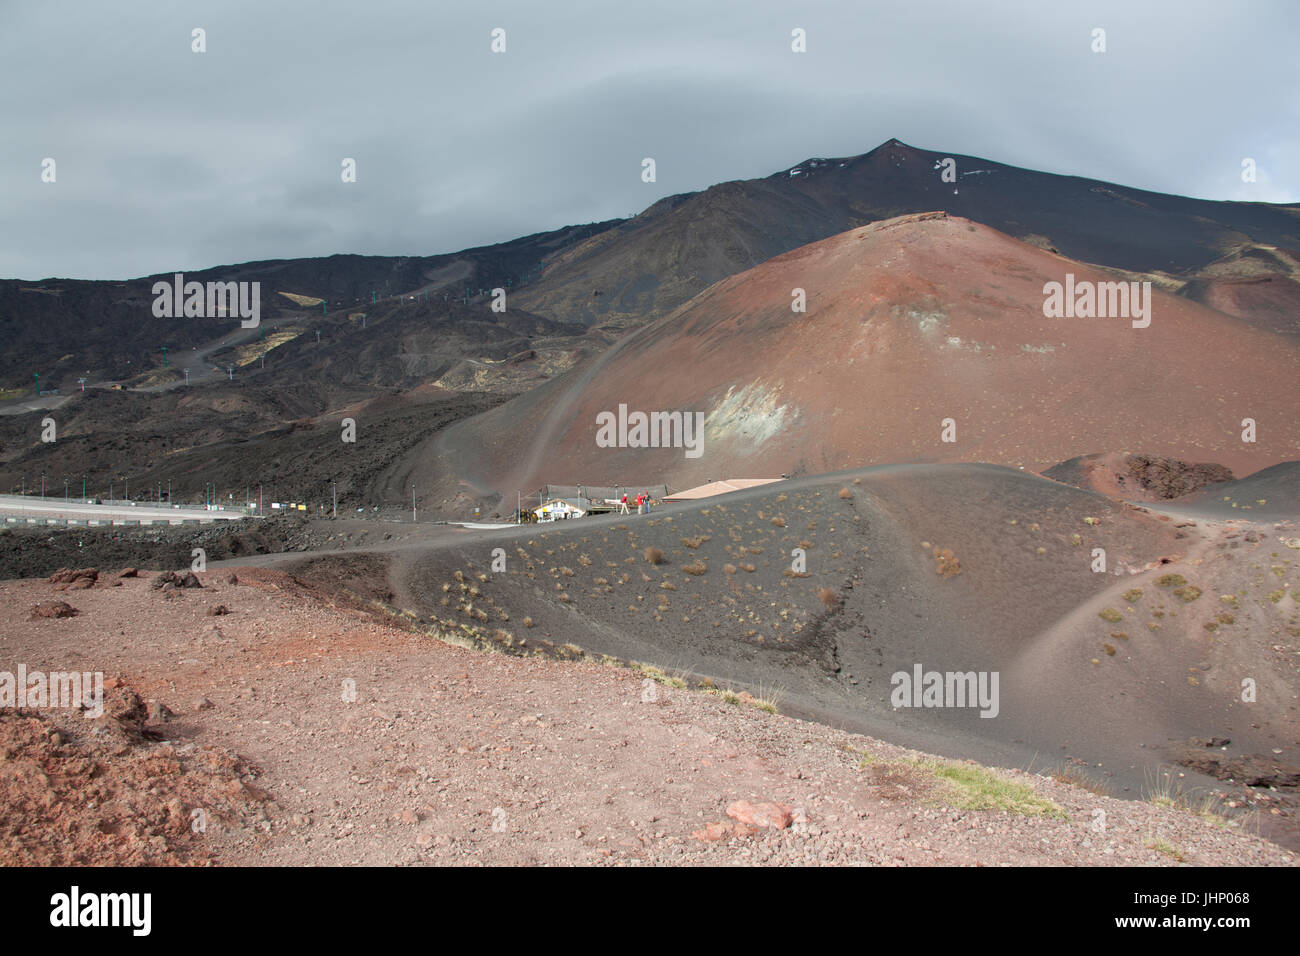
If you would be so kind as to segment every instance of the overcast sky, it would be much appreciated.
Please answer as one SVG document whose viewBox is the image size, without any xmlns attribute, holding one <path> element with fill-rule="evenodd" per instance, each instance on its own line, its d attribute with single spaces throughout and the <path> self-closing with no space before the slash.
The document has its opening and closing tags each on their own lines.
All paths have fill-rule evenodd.
<svg viewBox="0 0 1300 956">
<path fill-rule="evenodd" d="M 416 256 L 453 251 L 571 224 L 634 214 L 664 195 L 770 174 L 809 157 L 860 155 L 893 136 L 913 145 L 1199 198 L 1300 201 L 1300 1 L 1121 0 L 1117 3 L 828 0 L 278 0 L 66 0 L 56 3 L 0 2 L 0 277 L 122 278 L 253 260 L 350 253 Z M 657 183 L 641 182 L 641 159 L 657 162 Z M 343 158 L 357 160 L 357 182 L 340 181 Z M 791 52 L 791 30 L 806 30 L 807 53 Z M 1257 182 L 1242 183 L 1241 162 L 1256 160 Z M 491 52 L 491 31 L 505 29 L 506 52 Z M 191 52 L 195 27 L 206 30 L 206 53 Z M 55 159 L 56 182 L 40 181 L 45 158 Z M 1106 53 L 1091 51 L 1096 27 L 1106 30 Z"/>
</svg>

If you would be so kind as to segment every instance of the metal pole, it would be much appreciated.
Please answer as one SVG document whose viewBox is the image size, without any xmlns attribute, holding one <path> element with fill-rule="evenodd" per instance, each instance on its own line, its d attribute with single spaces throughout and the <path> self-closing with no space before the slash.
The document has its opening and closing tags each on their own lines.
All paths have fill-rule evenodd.
<svg viewBox="0 0 1300 956">
<path fill-rule="evenodd" d="M 416 512 L 416 490 L 413 484 L 412 491 L 412 499 L 413 519 L 413 523 L 417 521 Z"/>
<path fill-rule="evenodd" d="M 258 513 L 260 517 L 263 509 L 262 504 L 262 486 L 263 485 L 259 484 L 259 494 Z"/>
<path fill-rule="evenodd" d="M 337 517 L 337 482 L 333 482 L 333 506 L 332 517 Z"/>
</svg>

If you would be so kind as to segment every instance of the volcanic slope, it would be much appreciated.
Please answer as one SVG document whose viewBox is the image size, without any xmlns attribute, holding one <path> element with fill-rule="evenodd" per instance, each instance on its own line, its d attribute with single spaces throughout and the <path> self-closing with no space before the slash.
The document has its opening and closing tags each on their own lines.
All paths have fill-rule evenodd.
<svg viewBox="0 0 1300 956">
<path fill-rule="evenodd" d="M 1294 665 L 1300 621 L 1292 598 L 1274 601 L 1268 591 L 1285 585 L 1257 568 L 1276 563 L 1290 588 L 1297 563 L 1268 558 L 1283 533 L 1257 526 L 1246 536 L 1181 522 L 1023 472 L 994 465 L 906 465 L 789 480 L 705 501 L 663 506 L 646 516 L 612 516 L 479 534 L 453 545 L 406 554 L 394 564 L 392 587 L 399 603 L 454 638 L 511 652 L 608 655 L 772 697 L 784 711 L 944 753 L 1020 766 L 1074 757 L 1141 789 L 1143 772 L 1193 735 L 1230 737 L 1240 753 L 1285 755 L 1273 759 L 1294 764 L 1297 718 Z M 918 666 L 927 672 L 999 672 L 999 697 L 995 707 L 893 707 L 892 675 Z M 1261 688 L 1258 704 L 1240 702 L 1240 675 L 1249 674 Z M 1097 548 L 1105 551 L 1105 571 L 1099 573 Z"/>
<path fill-rule="evenodd" d="M 1300 249 L 1300 207 L 1241 202 L 1216 202 L 1162 194 L 1094 180 L 1029 170 L 970 156 L 925 150 L 892 139 L 863 155 L 836 159 L 813 158 L 760 179 L 721 183 L 700 192 L 668 196 L 639 215 L 548 256 L 538 279 L 518 292 L 519 307 L 563 321 L 633 324 L 666 314 L 712 283 L 798 247 L 874 221 L 940 208 L 1082 261 L 1141 272 L 1160 271 L 1176 276 L 1175 286 L 1214 264 L 1194 294 L 1233 303 L 1242 313 L 1263 309 L 1268 325 L 1293 327 L 1283 307 L 1300 299 L 1300 285 L 1293 266 Z M 1237 276 L 1255 284 L 1238 285 Z"/>
<path fill-rule="evenodd" d="M 442 466 L 510 498 L 549 482 L 606 484 L 659 481 L 683 489 L 720 477 L 816 474 L 864 464 L 915 461 L 984 461 L 1039 470 L 1098 448 L 1221 464 L 1240 476 L 1300 455 L 1300 428 L 1291 387 L 1300 349 L 1292 338 L 1251 327 L 1235 318 L 1152 288 L 1150 326 L 1136 329 L 1128 318 L 1046 318 L 1043 309 L 1047 282 L 1107 282 L 1115 277 L 963 219 L 932 212 L 873 224 L 804 247 L 714 285 L 673 314 L 629 333 L 610 349 L 558 379 L 441 435 L 425 450 L 442 456 Z M 705 414 L 702 455 L 688 458 L 685 448 L 597 447 L 597 415 L 629 411 L 696 411 Z M 1241 441 L 1242 421 L 1249 416 L 1258 426 L 1255 444 Z M 791 309 L 800 289 L 807 294 L 806 314 Z"/>
</svg>

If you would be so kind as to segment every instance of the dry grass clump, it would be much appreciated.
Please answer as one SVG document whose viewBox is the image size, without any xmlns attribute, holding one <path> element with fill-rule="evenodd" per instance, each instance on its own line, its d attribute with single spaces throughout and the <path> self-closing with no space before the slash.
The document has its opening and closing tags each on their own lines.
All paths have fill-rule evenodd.
<svg viewBox="0 0 1300 956">
<path fill-rule="evenodd" d="M 770 523 L 775 527 L 785 527 L 786 523 L 784 517 L 777 516 L 772 518 Z"/>
<path fill-rule="evenodd" d="M 649 546 L 644 549 L 644 554 L 645 560 L 653 565 L 657 565 L 662 563 L 664 559 L 664 554 L 658 547 Z"/>
<path fill-rule="evenodd" d="M 697 559 L 690 564 L 684 565 L 682 569 L 685 573 L 693 575 L 702 575 L 706 573 L 708 567 L 701 561 Z"/>
<path fill-rule="evenodd" d="M 680 539 L 683 546 L 692 549 L 698 548 L 701 544 L 703 540 L 701 537 L 684 537 Z"/>
<path fill-rule="evenodd" d="M 726 563 L 723 568 L 724 572 L 729 575 L 734 575 L 738 569 L 736 566 L 730 563 Z"/>
<path fill-rule="evenodd" d="M 838 497 L 843 500 L 849 500 L 853 498 L 853 492 L 847 487 L 842 487 L 838 493 Z"/>
<path fill-rule="evenodd" d="M 948 578 L 961 573 L 960 564 L 951 548 L 941 548 L 934 546 L 932 550 L 932 554 L 936 562 L 936 572 L 940 577 Z"/>
<path fill-rule="evenodd" d="M 817 588 L 817 595 L 820 601 L 827 607 L 834 607 L 838 602 L 838 596 L 832 588 L 823 586 Z"/>
</svg>

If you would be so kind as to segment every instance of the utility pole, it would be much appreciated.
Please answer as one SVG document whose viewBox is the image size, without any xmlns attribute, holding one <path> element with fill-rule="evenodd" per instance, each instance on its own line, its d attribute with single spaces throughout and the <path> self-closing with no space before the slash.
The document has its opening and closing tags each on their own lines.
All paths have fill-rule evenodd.
<svg viewBox="0 0 1300 956">
<path fill-rule="evenodd" d="M 69 503 L 69 480 L 67 476 L 65 476 L 65 505 Z"/>
<path fill-rule="evenodd" d="M 110 505 L 112 505 L 114 501 L 113 492 L 113 480 L 114 479 L 110 478 Z"/>
<path fill-rule="evenodd" d="M 168 346 L 162 346 L 161 349 L 163 357 L 163 367 L 165 370 L 168 366 L 167 354 L 168 350 Z"/>
<path fill-rule="evenodd" d="M 332 517 L 337 518 L 337 482 L 333 482 L 333 506 Z"/>
<path fill-rule="evenodd" d="M 172 500 L 172 481 L 173 480 L 169 479 L 168 484 L 168 501 L 170 506 Z"/>
<path fill-rule="evenodd" d="M 38 399 L 41 395 L 40 378 L 40 373 L 34 373 L 34 377 L 36 381 L 36 391 Z"/>
<path fill-rule="evenodd" d="M 258 513 L 260 517 L 262 514 L 262 486 L 263 485 L 259 484 L 259 492 Z"/>
<path fill-rule="evenodd" d="M 327 302 L 322 300 L 322 307 L 323 313 L 322 311 L 323 316 L 327 316 L 328 312 L 327 311 Z"/>
<path fill-rule="evenodd" d="M 189 384 L 189 369 L 185 367 L 184 371 L 185 379 L 185 383 L 187 387 Z"/>
<path fill-rule="evenodd" d="M 86 477 L 83 473 L 83 489 L 82 502 L 85 503 L 86 499 Z"/>
<path fill-rule="evenodd" d="M 228 366 L 228 374 L 229 380 L 233 381 L 233 366 Z"/>
<path fill-rule="evenodd" d="M 43 501 L 45 497 L 45 476 L 46 475 L 42 474 L 42 484 L 41 497 Z"/>
<path fill-rule="evenodd" d="M 522 519 L 521 492 L 517 489 L 517 519 L 516 524 L 522 524 Z"/>
<path fill-rule="evenodd" d="M 84 394 L 85 388 L 85 384 L 87 380 L 85 377 L 80 377 L 78 381 L 81 387 L 81 390 Z"/>
<path fill-rule="evenodd" d="M 129 489 L 129 477 L 124 477 L 125 487 L 125 497 L 126 501 L 130 502 Z"/>
<path fill-rule="evenodd" d="M 413 519 L 413 523 L 415 523 L 417 519 L 416 514 L 416 490 L 414 484 L 412 487 L 412 503 Z"/>
<path fill-rule="evenodd" d="M 265 365 L 265 353 L 262 353 L 260 357 L 261 363 L 261 368 L 264 369 Z"/>
<path fill-rule="evenodd" d="M 317 340 L 318 344 L 320 343 L 321 339 L 321 334 L 320 330 L 316 330 Z"/>
</svg>

